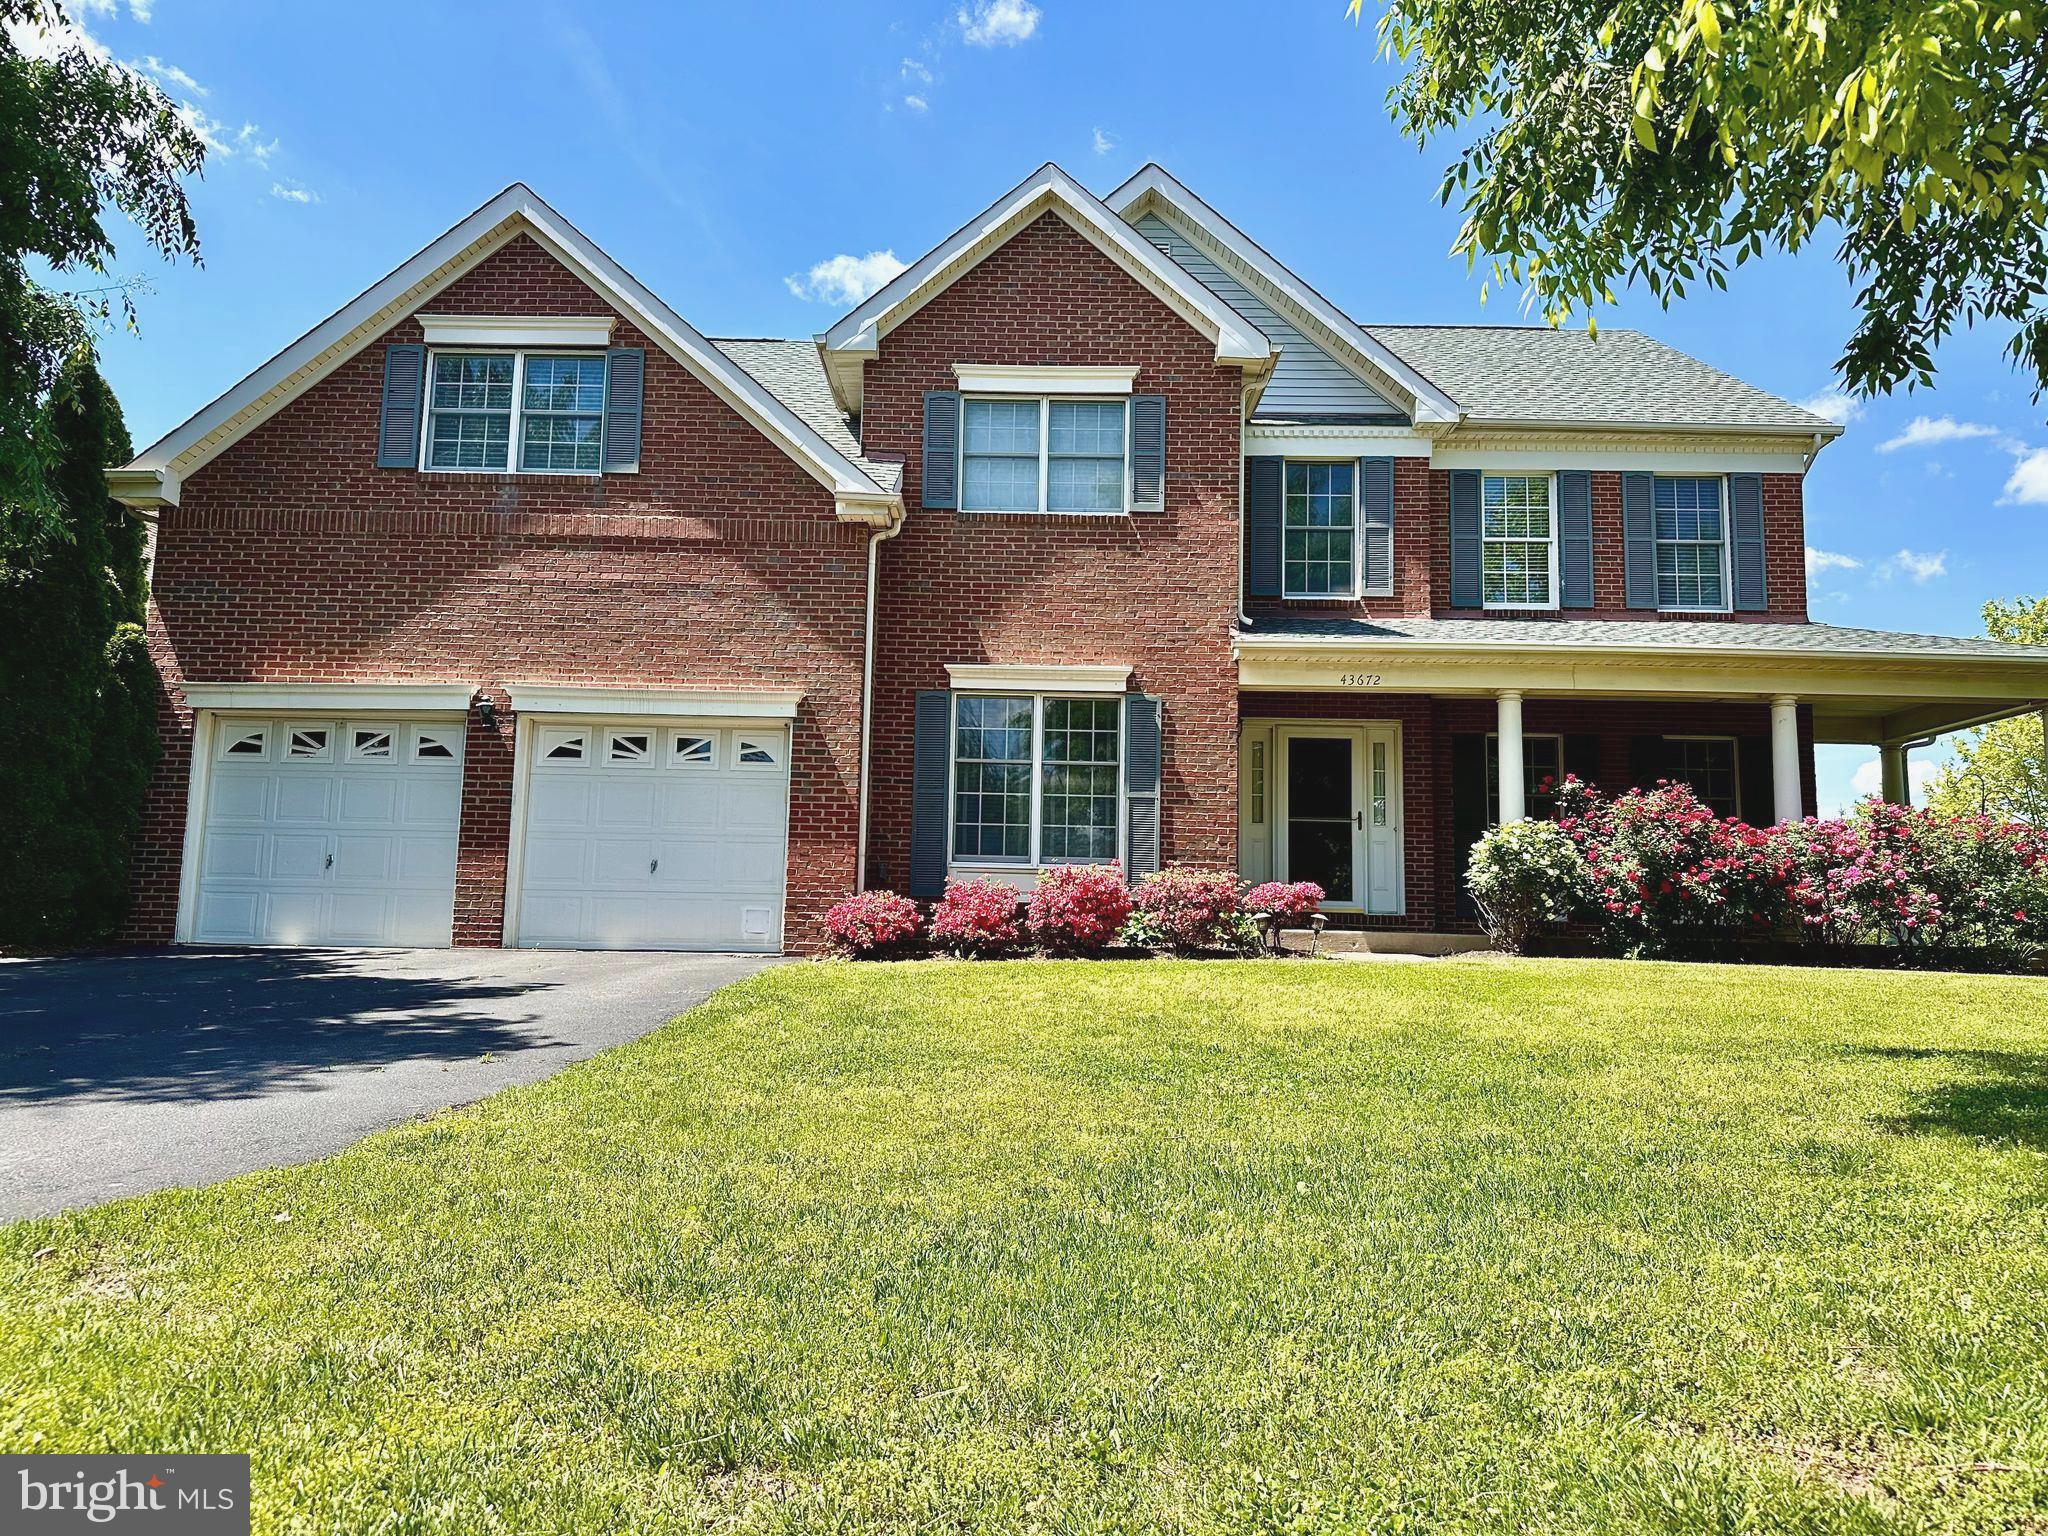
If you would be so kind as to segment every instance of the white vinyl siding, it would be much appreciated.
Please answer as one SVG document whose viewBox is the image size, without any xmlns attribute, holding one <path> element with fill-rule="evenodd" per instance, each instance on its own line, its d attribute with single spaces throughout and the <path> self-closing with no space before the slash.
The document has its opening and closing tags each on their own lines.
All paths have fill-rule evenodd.
<svg viewBox="0 0 2048 1536">
<path fill-rule="evenodd" d="M 967 512 L 1030 512 L 1075 515 L 1124 513 L 1128 508 L 1129 462 L 1128 401 L 1005 396 L 988 398 L 968 396 L 962 402 L 960 507 Z"/>
<path fill-rule="evenodd" d="M 518 472 L 598 474 L 602 468 L 606 365 L 604 355 L 509 351 L 436 351 L 430 357 L 423 466 L 428 471 L 506 472 L 512 468 L 513 444 L 518 444 Z"/>
<path fill-rule="evenodd" d="M 1481 570 L 1483 603 L 1486 608 L 1544 609 L 1557 607 L 1557 549 L 1554 484 L 1550 475 L 1488 475 L 1481 478 Z"/>
<path fill-rule="evenodd" d="M 1652 483 L 1657 592 L 1659 609 L 1719 612 L 1728 610 L 1726 487 L 1721 476 L 1657 476 Z"/>
</svg>

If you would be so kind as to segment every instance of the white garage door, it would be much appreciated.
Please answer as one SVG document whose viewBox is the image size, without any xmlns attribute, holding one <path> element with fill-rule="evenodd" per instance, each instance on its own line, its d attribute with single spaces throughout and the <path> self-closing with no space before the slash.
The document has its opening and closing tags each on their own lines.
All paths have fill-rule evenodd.
<svg viewBox="0 0 2048 1536">
<path fill-rule="evenodd" d="M 602 724 L 547 723 L 529 730 L 527 798 L 516 943 L 533 947 L 774 951 L 780 949 L 787 822 L 788 732 L 778 724 L 754 728 L 615 721 Z"/>
<path fill-rule="evenodd" d="M 192 940 L 205 943 L 298 945 L 447 946 L 451 936 L 462 769 L 463 724 L 459 720 L 416 722 L 292 718 L 267 720 L 221 719 L 215 723 L 202 826 Z"/>
</svg>

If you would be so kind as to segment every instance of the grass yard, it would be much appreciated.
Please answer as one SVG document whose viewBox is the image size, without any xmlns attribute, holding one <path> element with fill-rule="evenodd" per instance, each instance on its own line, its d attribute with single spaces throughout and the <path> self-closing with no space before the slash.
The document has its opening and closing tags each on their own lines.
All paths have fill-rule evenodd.
<svg viewBox="0 0 2048 1536">
<path fill-rule="evenodd" d="M 1406 966 L 1288 963 L 791 966 L 729 991 L 644 1042 L 310 1166 L 0 1229 L 0 1449 L 253 1451 L 258 1531 L 1030 1530 L 2048 1532 L 2048 985 L 2039 980 L 1481 959 Z"/>
</svg>

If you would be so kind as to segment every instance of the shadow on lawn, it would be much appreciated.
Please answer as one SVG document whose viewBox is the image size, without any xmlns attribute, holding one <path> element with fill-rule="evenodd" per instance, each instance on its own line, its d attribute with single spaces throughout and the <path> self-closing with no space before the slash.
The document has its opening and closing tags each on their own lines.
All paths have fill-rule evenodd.
<svg viewBox="0 0 2048 1536">
<path fill-rule="evenodd" d="M 1985 1142 L 2048 1150 L 2048 1056 L 1988 1050 L 1946 1050 L 1904 1047 L 1868 1047 L 1858 1054 L 1899 1061 L 1925 1061 L 1954 1070 L 1955 1077 L 1921 1093 L 1919 1105 L 1905 1115 L 1881 1117 L 1877 1123 L 1894 1132 L 1937 1132 L 1967 1136 Z"/>
<path fill-rule="evenodd" d="M 528 1028 L 534 1015 L 512 1013 L 505 1001 L 539 989 L 535 984 L 447 973 L 447 968 L 363 951 L 211 951 L 180 948 L 17 961 L 0 965 L 0 1104 L 76 1102 L 185 1102 L 252 1097 L 282 1089 L 318 1087 L 322 1073 L 422 1060 L 459 1060 L 559 1043 Z"/>
</svg>

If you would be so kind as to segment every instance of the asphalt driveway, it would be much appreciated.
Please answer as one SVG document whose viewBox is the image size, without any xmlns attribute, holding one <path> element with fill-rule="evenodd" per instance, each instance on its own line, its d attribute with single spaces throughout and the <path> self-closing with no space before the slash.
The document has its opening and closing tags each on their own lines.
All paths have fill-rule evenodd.
<svg viewBox="0 0 2048 1536">
<path fill-rule="evenodd" d="M 383 1126 L 548 1076 L 568 1064 L 645 1033 L 722 987 L 773 963 L 761 957 L 513 951 L 284 951 L 169 949 L 85 957 L 0 961 L 0 1219 L 47 1213 L 153 1189 L 195 1184 L 326 1155 Z"/>
</svg>

